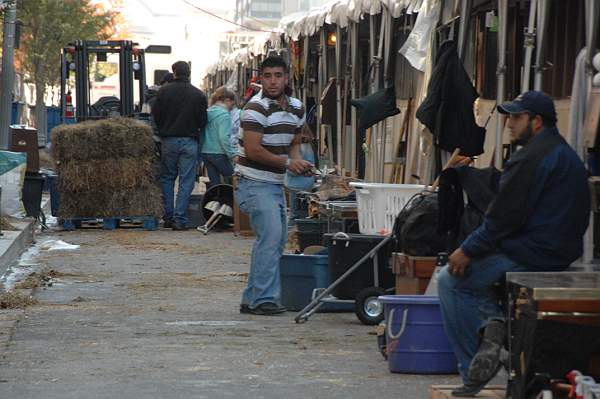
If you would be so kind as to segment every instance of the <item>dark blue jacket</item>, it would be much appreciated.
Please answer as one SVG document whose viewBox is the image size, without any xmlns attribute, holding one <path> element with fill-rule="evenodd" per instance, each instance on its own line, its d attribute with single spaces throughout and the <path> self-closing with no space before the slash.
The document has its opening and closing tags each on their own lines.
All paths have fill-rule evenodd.
<svg viewBox="0 0 600 399">
<path fill-rule="evenodd" d="M 483 224 L 466 238 L 461 247 L 467 256 L 476 258 L 500 251 L 516 262 L 533 270 L 559 271 L 564 269 L 583 254 L 583 237 L 588 225 L 590 214 L 590 196 L 587 181 L 587 173 L 582 162 L 576 153 L 560 135 L 556 128 L 547 128 L 534 137 L 526 146 L 515 153 L 507 163 L 501 177 L 499 192 L 487 211 Z"/>
</svg>

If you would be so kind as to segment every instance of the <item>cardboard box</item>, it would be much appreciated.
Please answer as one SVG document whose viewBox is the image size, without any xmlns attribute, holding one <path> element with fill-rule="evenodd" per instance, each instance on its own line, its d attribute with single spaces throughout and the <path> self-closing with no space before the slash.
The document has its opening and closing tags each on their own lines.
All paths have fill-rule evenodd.
<svg viewBox="0 0 600 399">
<path fill-rule="evenodd" d="M 430 279 L 435 269 L 436 261 L 437 257 L 418 257 L 406 255 L 402 253 L 392 253 L 392 271 L 395 276 L 395 290 L 396 295 L 419 295 L 424 294 Z"/>
</svg>

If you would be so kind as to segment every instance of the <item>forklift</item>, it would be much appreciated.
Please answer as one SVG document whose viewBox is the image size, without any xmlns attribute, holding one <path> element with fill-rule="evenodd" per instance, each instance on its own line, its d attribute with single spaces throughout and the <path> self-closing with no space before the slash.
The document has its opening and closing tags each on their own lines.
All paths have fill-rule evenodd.
<svg viewBox="0 0 600 399">
<path fill-rule="evenodd" d="M 151 45 L 145 49 L 139 48 L 138 44 L 129 40 L 101 41 L 78 40 L 63 48 L 61 52 L 61 123 L 75 123 L 92 119 L 99 119 L 118 116 L 147 119 L 148 115 L 142 112 L 142 108 L 146 101 L 147 94 L 145 64 L 145 53 L 171 54 L 171 46 Z M 113 96 L 103 96 L 94 103 L 90 105 L 90 62 L 95 54 L 96 62 L 106 62 L 109 54 L 119 54 L 119 97 Z M 72 73 L 75 77 L 75 106 L 73 107 L 71 91 L 67 89 L 69 79 Z M 139 90 L 139 101 L 134 103 L 134 86 L 136 80 Z"/>
</svg>

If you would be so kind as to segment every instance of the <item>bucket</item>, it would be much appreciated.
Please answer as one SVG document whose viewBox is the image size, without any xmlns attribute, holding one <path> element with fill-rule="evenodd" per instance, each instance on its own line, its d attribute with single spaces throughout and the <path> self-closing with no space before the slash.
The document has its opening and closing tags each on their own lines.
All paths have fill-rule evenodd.
<svg viewBox="0 0 600 399">
<path fill-rule="evenodd" d="M 389 371 L 396 373 L 435 374 L 451 374 L 457 372 L 457 361 L 444 330 L 438 297 L 418 295 L 389 295 L 378 297 L 384 306 L 384 310 L 386 322 L 386 335 Z"/>
</svg>

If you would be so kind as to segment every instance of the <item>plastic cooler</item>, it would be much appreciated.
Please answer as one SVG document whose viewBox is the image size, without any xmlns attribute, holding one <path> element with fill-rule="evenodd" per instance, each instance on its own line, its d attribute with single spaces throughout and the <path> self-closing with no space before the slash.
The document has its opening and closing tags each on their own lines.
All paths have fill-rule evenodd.
<svg viewBox="0 0 600 399">
<path fill-rule="evenodd" d="M 386 336 L 389 371 L 396 373 L 437 374 L 452 374 L 457 372 L 457 361 L 445 333 L 440 309 L 439 298 L 435 296 L 413 295 L 388 295 L 378 297 L 384 306 L 386 325 Z"/>
<path fill-rule="evenodd" d="M 362 234 L 381 234 L 386 235 L 391 234 L 395 219 L 399 213 L 410 199 L 415 195 L 426 189 L 426 185 L 369 183 L 351 182 L 350 185 L 355 189 L 357 202 L 359 225 L 359 229 Z"/>
<path fill-rule="evenodd" d="M 299 254 L 285 254 L 281 257 L 280 264 L 281 290 L 281 297 L 282 305 L 291 311 L 299 311 L 309 304 L 312 298 L 312 293 L 315 288 L 326 288 L 330 283 L 328 267 L 328 254 L 307 255 Z M 343 304 L 328 303 L 321 306 L 320 311 L 349 311 L 353 310 L 353 305 Z"/>
</svg>

